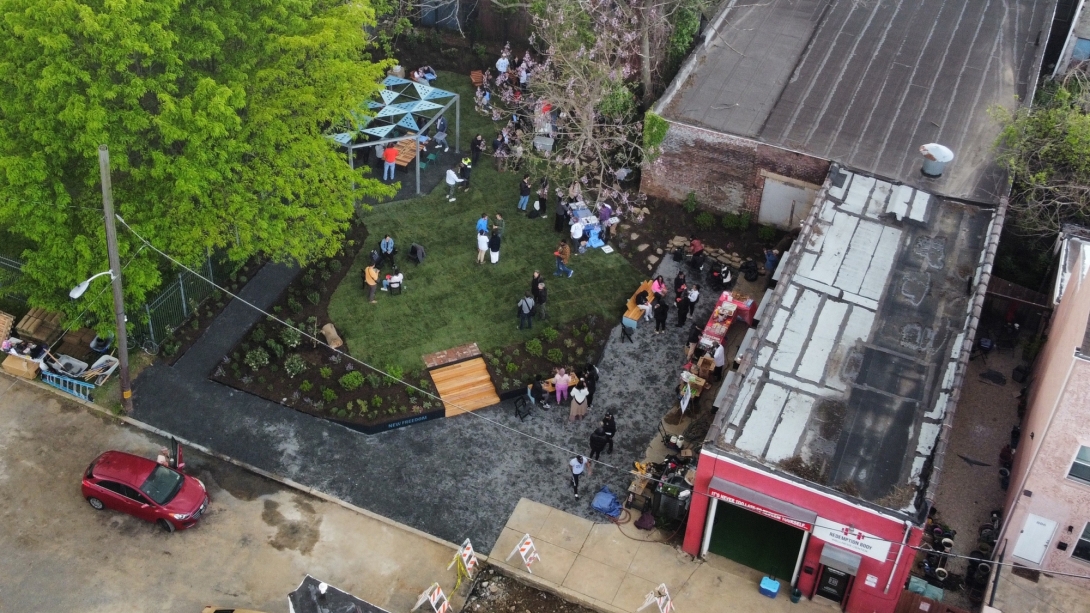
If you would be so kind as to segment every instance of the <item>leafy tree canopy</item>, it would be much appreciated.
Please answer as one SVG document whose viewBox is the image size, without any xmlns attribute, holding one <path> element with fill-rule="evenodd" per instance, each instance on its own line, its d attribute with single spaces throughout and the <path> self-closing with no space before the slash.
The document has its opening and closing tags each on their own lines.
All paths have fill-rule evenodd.
<svg viewBox="0 0 1090 613">
<path fill-rule="evenodd" d="M 337 253 L 359 197 L 392 196 L 392 189 L 350 168 L 342 152 L 325 134 L 349 121 L 350 113 L 376 94 L 387 64 L 371 61 L 365 29 L 374 23 L 375 13 L 368 0 L 0 0 L 0 226 L 34 245 L 20 254 L 26 265 L 17 291 L 28 296 L 32 304 L 75 314 L 88 307 L 103 321 L 110 321 L 109 292 L 100 300 L 68 301 L 67 290 L 90 275 L 107 269 L 97 149 L 101 143 L 110 146 L 115 206 L 119 215 L 157 246 L 187 262 L 196 264 L 211 250 L 224 250 L 236 261 L 260 254 L 276 260 L 308 261 Z M 161 261 L 124 229 L 118 229 L 127 303 L 132 310 L 159 284 Z"/>
</svg>

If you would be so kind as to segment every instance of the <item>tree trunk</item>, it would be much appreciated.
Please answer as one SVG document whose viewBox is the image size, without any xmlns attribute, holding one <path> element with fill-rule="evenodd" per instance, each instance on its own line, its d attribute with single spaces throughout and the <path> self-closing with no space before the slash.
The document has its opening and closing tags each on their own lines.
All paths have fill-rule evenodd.
<svg viewBox="0 0 1090 613">
<path fill-rule="evenodd" d="M 644 107 L 649 108 L 654 98 L 654 91 L 651 72 L 652 59 L 650 45 L 650 31 L 651 25 L 647 15 L 646 5 L 640 9 L 641 53 L 641 78 L 644 90 L 643 95 Z"/>
</svg>

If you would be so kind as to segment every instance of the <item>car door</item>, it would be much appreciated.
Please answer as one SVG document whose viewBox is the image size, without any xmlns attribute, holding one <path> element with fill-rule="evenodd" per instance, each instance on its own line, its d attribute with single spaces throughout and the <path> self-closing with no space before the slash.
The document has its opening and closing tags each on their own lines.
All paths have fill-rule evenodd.
<svg viewBox="0 0 1090 613">
<path fill-rule="evenodd" d="M 145 495 L 134 488 L 122 485 L 122 494 L 130 503 L 132 509 L 131 513 L 140 518 L 150 522 L 154 522 L 159 518 L 158 507 L 149 501 Z"/>
<path fill-rule="evenodd" d="M 97 487 L 96 495 L 104 504 L 108 508 L 122 511 L 127 513 L 131 512 L 131 501 L 122 494 L 122 490 L 125 486 L 119 483 L 107 480 L 100 480 L 93 484 Z"/>
</svg>

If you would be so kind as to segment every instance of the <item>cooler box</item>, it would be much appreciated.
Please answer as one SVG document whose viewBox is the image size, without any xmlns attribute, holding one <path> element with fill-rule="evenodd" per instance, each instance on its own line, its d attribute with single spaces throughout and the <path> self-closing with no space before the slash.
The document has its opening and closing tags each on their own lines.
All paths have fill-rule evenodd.
<svg viewBox="0 0 1090 613">
<path fill-rule="evenodd" d="M 762 595 L 771 598 L 776 598 L 780 587 L 780 582 L 766 576 L 761 579 L 759 590 Z"/>
</svg>

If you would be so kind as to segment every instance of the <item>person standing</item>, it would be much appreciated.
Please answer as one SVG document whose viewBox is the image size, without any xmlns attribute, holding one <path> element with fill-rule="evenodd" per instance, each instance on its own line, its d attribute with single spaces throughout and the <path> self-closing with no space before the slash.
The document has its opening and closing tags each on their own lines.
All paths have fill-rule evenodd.
<svg viewBox="0 0 1090 613">
<path fill-rule="evenodd" d="M 655 333 L 658 334 L 665 332 L 669 311 L 669 307 L 666 301 L 663 297 L 660 297 L 655 300 L 653 307 L 653 314 L 656 324 Z"/>
<path fill-rule="evenodd" d="M 495 65 L 499 75 L 504 75 L 508 71 L 509 67 L 509 60 L 506 54 L 503 54 L 497 61 Z"/>
<path fill-rule="evenodd" d="M 394 241 L 389 234 L 386 234 L 382 241 L 380 243 L 380 250 L 383 260 L 388 260 L 391 266 L 395 266 L 394 256 L 395 252 L 395 245 Z"/>
<path fill-rule="evenodd" d="M 689 313 L 688 293 L 683 291 L 677 295 L 675 301 L 677 309 L 677 322 L 676 327 L 684 327 Z"/>
<path fill-rule="evenodd" d="M 375 297 L 380 271 L 376 264 L 373 263 L 364 270 L 364 281 L 368 288 L 368 299 L 372 304 L 376 303 Z"/>
<path fill-rule="evenodd" d="M 457 184 L 465 181 L 457 175 L 456 168 L 452 167 L 447 170 L 446 177 L 446 183 L 448 186 L 448 201 L 452 202 L 456 201 L 455 194 L 455 189 Z"/>
<path fill-rule="evenodd" d="M 530 175 L 525 175 L 519 185 L 520 196 L 517 207 L 518 211 L 526 211 L 527 209 L 529 198 L 531 192 Z"/>
<path fill-rule="evenodd" d="M 615 434 L 617 429 L 616 422 L 612 413 L 607 411 L 601 423 L 601 427 L 607 438 L 608 454 L 612 454 Z"/>
<path fill-rule="evenodd" d="M 374 146 L 375 161 L 377 165 L 376 168 L 382 171 L 384 163 L 384 153 L 386 148 L 386 144 L 378 144 Z"/>
<path fill-rule="evenodd" d="M 779 261 L 779 251 L 775 249 L 770 249 L 766 248 L 764 251 L 766 272 L 770 281 L 771 277 L 777 266 Z"/>
<path fill-rule="evenodd" d="M 505 237 L 505 221 L 500 213 L 495 213 L 495 221 L 493 224 L 493 231 L 498 232 L 501 239 Z"/>
<path fill-rule="evenodd" d="M 714 378 L 717 382 L 722 380 L 722 374 L 725 364 L 725 350 L 722 344 L 717 343 L 713 353 L 713 358 L 715 367 L 713 373 Z"/>
<path fill-rule="evenodd" d="M 697 283 L 693 288 L 688 291 L 686 299 L 688 311 L 688 315 L 694 315 L 696 306 L 699 299 L 701 286 Z"/>
<path fill-rule="evenodd" d="M 498 229 L 494 229 L 488 243 L 491 264 L 497 264 L 500 256 L 501 237 Z"/>
<path fill-rule="evenodd" d="M 586 383 L 588 394 L 587 407 L 592 407 L 597 384 L 599 377 L 599 372 L 596 366 L 589 362 L 586 366 L 583 379 Z"/>
<path fill-rule="evenodd" d="M 384 167 L 383 180 L 392 180 L 395 178 L 396 162 L 398 151 L 392 142 L 390 143 L 383 152 Z"/>
<path fill-rule="evenodd" d="M 561 198 L 558 199 L 555 209 L 555 217 L 554 230 L 559 233 L 564 231 L 568 228 L 569 210 L 566 202 Z"/>
<path fill-rule="evenodd" d="M 588 406 L 587 399 L 589 393 L 586 388 L 585 382 L 581 380 L 577 385 L 570 393 L 571 401 L 570 406 L 569 421 L 572 422 L 585 418 Z"/>
<path fill-rule="evenodd" d="M 483 264 L 486 255 L 489 249 L 489 237 L 486 231 L 480 230 L 477 237 L 477 247 L 478 251 L 476 260 L 477 264 Z"/>
<path fill-rule="evenodd" d="M 571 251 L 566 240 L 562 240 L 559 244 L 557 250 L 554 254 L 556 261 L 557 268 L 553 276 L 560 276 L 565 274 L 569 278 L 573 276 L 574 271 L 568 267 Z"/>
<path fill-rule="evenodd" d="M 539 320 L 544 321 L 547 319 L 546 305 L 547 301 L 547 289 L 543 280 L 537 284 L 537 286 L 533 293 L 534 300 L 537 307 Z"/>
<path fill-rule="evenodd" d="M 535 270 L 529 286 L 529 288 L 532 293 L 537 291 L 538 284 L 544 281 L 539 271 Z"/>
<path fill-rule="evenodd" d="M 675 298 L 680 298 L 687 289 L 685 272 L 683 270 L 678 272 L 678 274 L 674 280 L 674 284 Z"/>
<path fill-rule="evenodd" d="M 489 229 L 489 218 L 486 213 L 482 213 L 481 217 L 477 220 L 475 230 L 478 234 L 483 231 L 487 233 Z"/>
<path fill-rule="evenodd" d="M 468 191 L 470 187 L 470 180 L 472 168 L 472 163 L 476 163 L 474 159 L 471 163 L 470 157 L 466 157 L 461 160 L 461 168 L 460 173 L 461 177 L 465 183 L 464 190 Z"/>
<path fill-rule="evenodd" d="M 568 398 L 568 390 L 570 383 L 570 377 L 566 372 L 564 368 L 560 368 L 553 377 L 553 382 L 555 391 L 556 399 L 558 405 Z"/>
<path fill-rule="evenodd" d="M 481 134 L 477 134 L 471 142 L 470 146 L 471 152 L 471 157 L 466 159 L 471 160 L 472 164 L 476 164 L 478 161 L 481 154 L 485 147 L 485 143 Z"/>
<path fill-rule="evenodd" d="M 587 467 L 587 460 L 581 455 L 577 455 L 569 461 L 569 466 L 571 477 L 571 482 L 576 500 L 580 497 L 578 491 L 580 478 L 583 474 Z"/>
<path fill-rule="evenodd" d="M 590 436 L 590 459 L 600 461 L 601 452 L 605 450 L 609 440 L 602 427 L 599 427 L 594 430 Z"/>
<path fill-rule="evenodd" d="M 448 131 L 448 123 L 445 116 L 440 116 L 436 124 L 437 133 L 435 137 L 437 145 L 442 144 L 444 147 L 444 152 L 449 151 L 449 146 L 447 143 L 446 139 Z M 444 135 L 440 138 L 439 134 Z"/>
<path fill-rule="evenodd" d="M 534 306 L 534 301 L 530 292 L 526 292 L 523 298 L 517 303 L 519 318 L 518 330 L 522 330 L 523 328 L 532 329 L 532 313 Z M 558 403 L 559 401 L 559 389 L 558 387 Z"/>
</svg>

